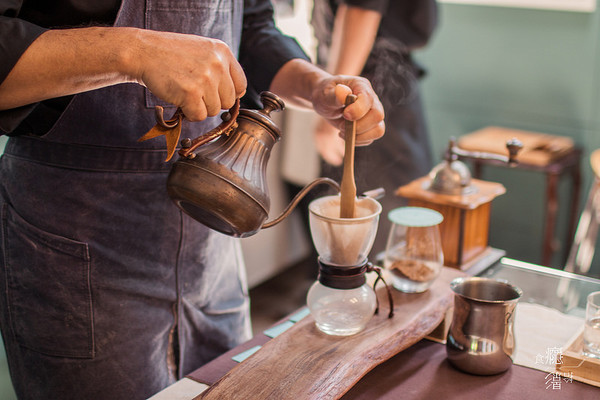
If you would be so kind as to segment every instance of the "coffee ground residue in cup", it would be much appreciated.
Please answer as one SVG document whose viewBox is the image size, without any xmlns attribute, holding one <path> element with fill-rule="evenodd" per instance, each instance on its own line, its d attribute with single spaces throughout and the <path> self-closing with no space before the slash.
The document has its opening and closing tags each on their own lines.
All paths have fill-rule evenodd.
<svg viewBox="0 0 600 400">
<path fill-rule="evenodd" d="M 394 274 L 399 276 L 404 277 L 413 281 L 423 282 L 427 282 L 435 277 L 435 270 L 425 264 L 425 263 L 421 261 L 406 259 L 394 261 L 390 267 L 390 269 Z"/>
</svg>

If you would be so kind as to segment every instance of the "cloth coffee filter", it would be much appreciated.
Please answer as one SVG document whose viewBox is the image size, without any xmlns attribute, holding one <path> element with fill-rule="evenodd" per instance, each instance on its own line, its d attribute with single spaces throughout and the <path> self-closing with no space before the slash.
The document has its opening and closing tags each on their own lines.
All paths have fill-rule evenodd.
<svg viewBox="0 0 600 400">
<path fill-rule="evenodd" d="M 355 204 L 355 218 L 340 218 L 340 195 L 320 197 L 309 204 L 309 218 L 311 234 L 314 245 L 322 261 L 330 264 L 352 266 L 359 264 L 367 258 L 373 244 L 377 230 L 379 218 L 382 208 L 380 203 L 374 199 L 368 197 L 358 198 Z"/>
</svg>

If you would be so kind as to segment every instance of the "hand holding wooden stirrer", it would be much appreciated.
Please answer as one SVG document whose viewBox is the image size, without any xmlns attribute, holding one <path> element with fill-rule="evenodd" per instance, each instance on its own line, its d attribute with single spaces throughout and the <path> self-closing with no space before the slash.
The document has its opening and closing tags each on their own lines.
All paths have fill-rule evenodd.
<svg viewBox="0 0 600 400">
<path fill-rule="evenodd" d="M 355 212 L 356 185 L 354 175 L 354 157 L 356 130 L 356 125 L 355 121 L 346 120 L 345 125 L 345 150 L 343 162 L 343 175 L 341 183 L 340 216 L 340 218 L 354 218 Z M 346 98 L 345 105 L 346 107 L 356 101 L 357 96 L 353 94 L 349 94 Z"/>
</svg>

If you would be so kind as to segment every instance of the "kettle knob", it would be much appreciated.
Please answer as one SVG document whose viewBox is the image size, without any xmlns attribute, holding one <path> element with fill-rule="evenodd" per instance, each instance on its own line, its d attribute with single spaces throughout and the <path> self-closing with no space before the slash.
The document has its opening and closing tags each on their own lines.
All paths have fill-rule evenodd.
<svg viewBox="0 0 600 400">
<path fill-rule="evenodd" d="M 264 91 L 260 93 L 261 101 L 263 105 L 263 109 L 259 111 L 269 117 L 272 111 L 281 111 L 285 109 L 285 104 L 282 99 L 273 93 L 268 91 Z"/>
</svg>

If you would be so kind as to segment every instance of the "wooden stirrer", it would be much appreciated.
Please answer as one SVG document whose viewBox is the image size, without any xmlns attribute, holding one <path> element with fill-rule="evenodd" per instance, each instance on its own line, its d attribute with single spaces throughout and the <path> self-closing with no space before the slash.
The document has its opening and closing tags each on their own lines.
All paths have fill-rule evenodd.
<svg viewBox="0 0 600 400">
<path fill-rule="evenodd" d="M 341 183 L 340 216 L 340 218 L 354 218 L 355 210 L 356 187 L 354 175 L 354 155 L 355 147 L 356 125 L 355 121 L 345 120 L 345 150 L 343 162 L 343 175 Z M 353 94 L 349 94 L 346 98 L 345 105 L 346 107 L 356 101 L 357 96 Z"/>
</svg>

